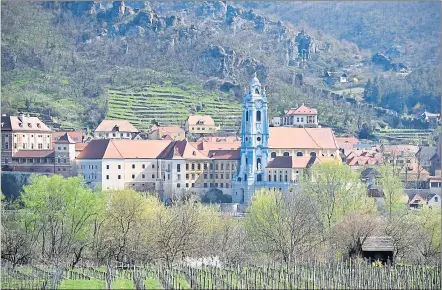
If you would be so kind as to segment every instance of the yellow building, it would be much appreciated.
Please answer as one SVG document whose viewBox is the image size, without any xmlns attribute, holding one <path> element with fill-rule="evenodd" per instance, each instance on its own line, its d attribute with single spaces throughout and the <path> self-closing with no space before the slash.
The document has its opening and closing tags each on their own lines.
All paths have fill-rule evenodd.
<svg viewBox="0 0 442 290">
<path fill-rule="evenodd" d="M 185 140 L 185 132 L 181 127 L 177 126 L 158 126 L 154 125 L 151 129 L 148 134 L 148 139 L 153 140 L 159 140 L 166 139 L 178 141 L 183 140 Z"/>
<path fill-rule="evenodd" d="M 185 122 L 185 130 L 187 133 L 194 134 L 212 134 L 218 131 L 218 129 L 213 120 L 211 116 L 205 115 L 192 115 L 188 117 L 188 118 Z"/>
</svg>

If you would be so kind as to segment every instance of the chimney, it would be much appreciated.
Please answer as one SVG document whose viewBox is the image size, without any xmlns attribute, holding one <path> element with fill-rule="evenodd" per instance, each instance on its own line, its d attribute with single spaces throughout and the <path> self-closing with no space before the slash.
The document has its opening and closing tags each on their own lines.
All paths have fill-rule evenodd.
<svg viewBox="0 0 442 290">
<path fill-rule="evenodd" d="M 18 119 L 22 122 L 23 122 L 24 116 L 23 112 L 19 112 L 18 115 Z"/>
</svg>

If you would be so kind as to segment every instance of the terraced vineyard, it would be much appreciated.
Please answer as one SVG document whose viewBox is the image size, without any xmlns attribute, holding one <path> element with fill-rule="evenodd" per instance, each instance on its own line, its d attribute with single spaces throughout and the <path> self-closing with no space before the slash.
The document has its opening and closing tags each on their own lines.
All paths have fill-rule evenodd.
<svg viewBox="0 0 442 290">
<path fill-rule="evenodd" d="M 146 86 L 130 88 L 128 87 L 109 89 L 108 94 L 108 108 L 107 119 L 127 119 L 139 129 L 143 131 L 149 130 L 152 125 L 153 120 L 157 121 L 161 125 L 181 125 L 190 113 L 203 114 L 211 115 L 215 122 L 224 131 L 236 132 L 239 127 L 241 113 L 240 104 L 235 100 L 229 100 L 226 95 L 221 95 L 213 93 L 205 92 L 199 89 L 191 87 L 161 86 Z"/>
<path fill-rule="evenodd" d="M 434 130 L 428 129 L 381 129 L 373 134 L 381 140 L 385 140 L 391 143 L 411 144 L 415 144 L 420 138 L 422 141 L 426 141 L 428 137 L 430 137 Z"/>
</svg>

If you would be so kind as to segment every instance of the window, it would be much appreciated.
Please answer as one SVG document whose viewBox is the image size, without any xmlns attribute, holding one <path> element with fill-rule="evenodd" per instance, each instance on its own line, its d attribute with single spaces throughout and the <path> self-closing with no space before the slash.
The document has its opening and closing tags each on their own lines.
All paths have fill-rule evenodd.
<svg viewBox="0 0 442 290">
<path fill-rule="evenodd" d="M 207 183 L 205 183 L 203 184 L 204 188 L 207 188 Z"/>
<path fill-rule="evenodd" d="M 256 114 L 256 121 L 259 122 L 261 121 L 261 111 L 257 111 Z"/>
<path fill-rule="evenodd" d="M 177 179 L 180 180 L 181 179 L 181 175 L 179 174 L 177 174 Z"/>
<path fill-rule="evenodd" d="M 50 147 L 49 143 L 48 145 L 47 143 L 47 149 L 51 148 Z"/>
<path fill-rule="evenodd" d="M 224 175 L 223 174 L 219 175 L 221 176 L 220 179 L 224 179 Z"/>
<path fill-rule="evenodd" d="M 200 170 L 201 168 L 201 164 L 198 163 L 197 165 L 197 169 Z"/>
<path fill-rule="evenodd" d="M 304 118 L 302 116 L 301 118 L 301 122 L 304 122 Z"/>
<path fill-rule="evenodd" d="M 316 157 L 316 153 L 315 152 L 311 152 L 310 155 L 312 157 Z"/>
<path fill-rule="evenodd" d="M 207 179 L 207 176 L 209 175 L 205 174 L 204 175 L 204 179 Z"/>
<path fill-rule="evenodd" d="M 66 163 L 66 159 L 63 159 L 63 163 Z"/>
<path fill-rule="evenodd" d="M 118 169 L 121 169 L 121 165 L 118 165 Z"/>
<path fill-rule="evenodd" d="M 121 179 L 121 175 L 118 175 L 118 179 Z"/>
<path fill-rule="evenodd" d="M 135 164 L 133 164 L 132 167 L 132 169 L 135 169 Z"/>
<path fill-rule="evenodd" d="M 215 179 L 218 179 L 218 174 L 215 174 Z"/>
<path fill-rule="evenodd" d="M 170 180 L 170 174 L 168 174 L 168 180 Z"/>
<path fill-rule="evenodd" d="M 155 179 L 155 174 L 152 174 L 152 179 Z"/>
<path fill-rule="evenodd" d="M 284 151 L 283 156 L 290 156 L 289 152 L 285 152 Z"/>
<path fill-rule="evenodd" d="M 193 170 L 195 170 L 195 165 L 196 164 L 192 163 L 191 168 Z"/>
<path fill-rule="evenodd" d="M 177 188 L 180 188 L 180 183 L 177 183 Z"/>
<path fill-rule="evenodd" d="M 110 169 L 110 165 L 106 165 L 106 169 Z"/>
<path fill-rule="evenodd" d="M 142 164 L 142 168 L 145 169 L 145 164 Z"/>
<path fill-rule="evenodd" d="M 142 174 L 142 178 L 144 179 L 145 178 L 145 174 Z"/>
<path fill-rule="evenodd" d="M 255 90 L 255 94 L 259 94 L 259 91 L 257 87 Z"/>
<path fill-rule="evenodd" d="M 177 172 L 180 172 L 180 164 L 177 164 Z"/>
<path fill-rule="evenodd" d="M 187 184 L 186 182 L 186 188 L 190 187 L 189 186 L 188 182 Z"/>
<path fill-rule="evenodd" d="M 14 149 L 17 149 L 17 143 L 14 143 Z"/>
<path fill-rule="evenodd" d="M 276 156 L 276 152 L 272 152 L 271 154 L 271 158 L 275 158 Z"/>
<path fill-rule="evenodd" d="M 271 175 L 268 175 L 268 181 L 271 181 Z"/>
<path fill-rule="evenodd" d="M 213 170 L 213 164 L 211 162 L 210 166 L 210 170 Z"/>
<path fill-rule="evenodd" d="M 215 183 L 214 187 L 217 188 L 218 187 L 218 183 Z"/>
<path fill-rule="evenodd" d="M 5 149 L 8 149 L 8 143 L 5 144 Z"/>
<path fill-rule="evenodd" d="M 299 117 L 297 117 L 297 122 L 299 122 Z"/>
<path fill-rule="evenodd" d="M 213 179 L 213 174 L 210 174 L 210 179 Z"/>
<path fill-rule="evenodd" d="M 260 142 L 261 141 L 261 137 L 257 137 L 257 141 Z"/>
<path fill-rule="evenodd" d="M 192 183 L 191 186 L 193 189 L 195 187 L 195 183 Z"/>
<path fill-rule="evenodd" d="M 204 170 L 207 170 L 207 164 L 205 162 L 204 166 Z"/>
<path fill-rule="evenodd" d="M 191 174 L 191 180 L 195 180 L 195 174 Z"/>
<path fill-rule="evenodd" d="M 109 180 L 109 175 L 106 175 L 106 179 Z"/>
<path fill-rule="evenodd" d="M 257 176 L 257 181 L 260 182 L 262 181 L 262 176 L 263 175 L 259 174 Z"/>
<path fill-rule="evenodd" d="M 154 163 L 153 165 L 152 163 L 152 169 L 156 168 L 155 167 Z"/>
<path fill-rule="evenodd" d="M 63 150 L 66 150 L 66 147 L 63 147 Z"/>
<path fill-rule="evenodd" d="M 434 198 L 435 203 L 436 202 L 438 202 L 438 197 L 436 195 Z"/>
<path fill-rule="evenodd" d="M 58 171 L 60 171 L 60 168 L 58 168 Z"/>
<path fill-rule="evenodd" d="M 34 145 L 35 144 L 31 143 L 31 149 L 34 149 Z"/>
<path fill-rule="evenodd" d="M 112 133 L 114 134 L 111 136 L 116 137 L 116 133 Z"/>
<path fill-rule="evenodd" d="M 246 121 L 249 121 L 249 114 L 247 110 L 246 113 Z"/>
<path fill-rule="evenodd" d="M 285 175 L 285 182 L 288 182 L 288 177 L 289 176 Z"/>
<path fill-rule="evenodd" d="M 431 187 L 438 187 L 438 182 L 431 182 Z"/>
<path fill-rule="evenodd" d="M 284 181 L 283 180 L 282 175 L 280 175 L 279 178 L 280 182 Z"/>
<path fill-rule="evenodd" d="M 189 164 L 186 164 L 186 170 L 189 170 Z"/>
<path fill-rule="evenodd" d="M 300 150 L 299 153 L 298 151 L 296 156 L 301 157 L 299 156 L 303 156 L 303 154 Z"/>
<path fill-rule="evenodd" d="M 132 179 L 135 179 L 135 175 L 133 173 L 132 175 Z"/>
<path fill-rule="evenodd" d="M 223 188 L 224 186 L 224 184 L 222 183 L 220 183 L 220 187 Z"/>
<path fill-rule="evenodd" d="M 27 145 L 26 143 L 23 143 L 22 147 L 24 148 L 22 149 L 26 149 Z"/>
<path fill-rule="evenodd" d="M 277 181 L 277 177 L 275 173 L 274 178 L 275 183 Z"/>
<path fill-rule="evenodd" d="M 63 171 L 66 171 L 66 168 L 63 168 Z"/>
</svg>

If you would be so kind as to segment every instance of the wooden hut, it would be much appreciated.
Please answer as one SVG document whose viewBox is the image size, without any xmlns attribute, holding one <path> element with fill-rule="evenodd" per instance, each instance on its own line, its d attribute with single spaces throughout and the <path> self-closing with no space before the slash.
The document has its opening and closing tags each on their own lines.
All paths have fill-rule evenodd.
<svg viewBox="0 0 442 290">
<path fill-rule="evenodd" d="M 362 245 L 362 251 L 364 258 L 371 260 L 369 261 L 374 261 L 378 260 L 383 263 L 387 263 L 388 261 L 393 262 L 394 246 L 392 237 L 388 236 L 372 236 L 366 238 Z"/>
</svg>

